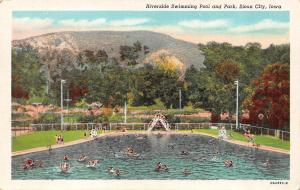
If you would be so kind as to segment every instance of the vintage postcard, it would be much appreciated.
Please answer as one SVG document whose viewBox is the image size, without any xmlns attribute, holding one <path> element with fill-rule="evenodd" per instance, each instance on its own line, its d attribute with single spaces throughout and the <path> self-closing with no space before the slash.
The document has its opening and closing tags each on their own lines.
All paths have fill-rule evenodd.
<svg viewBox="0 0 300 190">
<path fill-rule="evenodd" d="M 1 189 L 53 189 L 61 188 L 84 189 L 168 189 L 300 189 L 299 123 L 297 74 L 299 57 L 297 52 L 300 40 L 298 36 L 300 1 L 193 1 L 115 1 L 111 2 L 97 1 L 54 2 L 5 0 L 0 3 L 2 33 L 1 31 L 1 73 L 3 77 L 1 85 L 1 112 L 2 126 L 1 141 L 3 168 L 0 185 Z"/>
</svg>

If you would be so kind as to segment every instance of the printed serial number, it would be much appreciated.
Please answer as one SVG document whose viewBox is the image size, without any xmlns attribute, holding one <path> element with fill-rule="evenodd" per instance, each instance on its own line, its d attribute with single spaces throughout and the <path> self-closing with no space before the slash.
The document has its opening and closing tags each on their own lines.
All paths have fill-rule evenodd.
<svg viewBox="0 0 300 190">
<path fill-rule="evenodd" d="M 280 184 L 287 185 L 288 183 L 289 182 L 276 181 L 272 181 L 274 182 L 270 182 L 270 184 L 279 184 L 282 185 Z"/>
</svg>

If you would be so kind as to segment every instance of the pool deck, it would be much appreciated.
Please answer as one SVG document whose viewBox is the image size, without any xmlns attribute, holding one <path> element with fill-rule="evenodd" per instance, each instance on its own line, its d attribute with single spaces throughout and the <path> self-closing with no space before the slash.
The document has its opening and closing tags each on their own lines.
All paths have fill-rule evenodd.
<svg viewBox="0 0 300 190">
<path fill-rule="evenodd" d="M 234 140 L 223 140 L 230 143 L 239 145 L 247 147 L 276 152 L 286 154 L 290 154 L 288 150 L 285 150 L 277 148 L 267 146 L 259 145 L 258 147 L 254 147 L 251 142 L 245 142 Z M 59 144 L 51 145 L 51 148 L 54 149 L 61 148 L 78 144 L 91 141 L 95 139 L 90 137 L 88 138 L 82 139 L 64 143 L 65 144 Z M 49 147 L 39 147 L 37 148 L 29 149 L 20 151 L 12 152 L 12 156 L 17 156 L 42 151 L 49 150 Z M 97 138 L 101 138 L 107 136 L 116 136 L 130 134 L 149 134 L 149 132 L 145 131 L 138 132 L 134 131 L 136 132 L 117 132 L 100 134 Z M 200 134 L 200 135 L 209 136 L 217 139 L 217 137 L 209 134 L 203 133 L 191 133 L 173 132 L 175 131 L 169 132 L 164 132 L 158 131 L 160 132 L 152 132 L 150 133 L 171 134 L 184 134 L 188 135 L 191 134 L 195 135 Z"/>
</svg>

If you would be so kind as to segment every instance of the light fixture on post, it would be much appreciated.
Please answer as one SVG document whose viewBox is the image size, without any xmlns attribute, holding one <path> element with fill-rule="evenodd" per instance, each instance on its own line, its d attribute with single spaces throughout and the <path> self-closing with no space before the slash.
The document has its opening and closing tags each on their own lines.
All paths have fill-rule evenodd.
<svg viewBox="0 0 300 190">
<path fill-rule="evenodd" d="M 238 108 L 239 104 L 238 106 L 239 97 L 238 99 L 239 95 L 239 89 L 238 91 L 239 85 L 239 81 L 238 80 L 233 83 L 236 84 L 236 129 L 240 128 L 238 126 L 238 119 L 239 115 Z"/>
<path fill-rule="evenodd" d="M 63 99 L 64 101 L 63 96 L 63 84 L 66 83 L 66 80 L 61 79 L 61 131 L 63 131 L 63 122 L 64 124 L 63 115 Z"/>
</svg>

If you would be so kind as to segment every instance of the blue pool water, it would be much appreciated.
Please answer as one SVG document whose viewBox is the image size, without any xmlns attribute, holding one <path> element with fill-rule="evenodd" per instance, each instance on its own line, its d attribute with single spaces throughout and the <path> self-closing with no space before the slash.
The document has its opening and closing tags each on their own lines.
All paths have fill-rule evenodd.
<svg viewBox="0 0 300 190">
<path fill-rule="evenodd" d="M 201 180 L 226 179 L 235 179 L 252 180 L 256 179 L 277 180 L 289 180 L 290 160 L 289 155 L 259 150 L 232 144 L 209 137 L 200 135 L 191 135 L 176 134 L 158 135 L 132 134 L 130 135 L 110 136 L 102 137 L 93 141 L 63 148 L 29 154 L 20 156 L 16 156 L 12 158 L 12 179 L 178 179 Z M 22 163 L 25 158 L 44 161 L 44 167 L 23 170 Z M 77 160 L 81 154 L 86 154 L 89 158 L 101 160 L 95 169 L 87 168 L 85 163 L 80 163 Z M 63 162 L 63 155 L 68 154 L 71 158 L 70 162 L 71 168 L 68 173 L 61 173 L 59 169 L 59 164 Z M 122 152 L 126 147 L 131 147 L 141 155 L 137 158 L 124 155 Z M 157 161 L 167 165 L 170 170 L 167 172 L 156 172 L 155 168 Z M 107 172 L 108 167 L 119 167 L 121 171 L 121 176 L 117 177 Z M 233 167 L 227 169 L 224 165 L 224 160 L 233 160 Z M 191 175 L 184 175 L 182 171 L 186 168 L 191 171 Z M 182 150 L 188 151 L 189 155 L 181 155 Z M 269 164 L 265 164 L 267 160 Z"/>
</svg>

